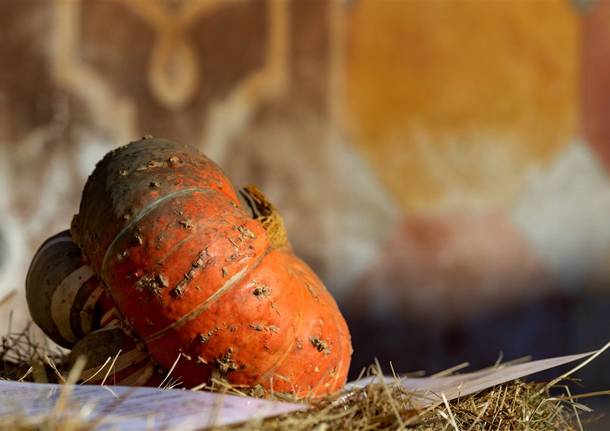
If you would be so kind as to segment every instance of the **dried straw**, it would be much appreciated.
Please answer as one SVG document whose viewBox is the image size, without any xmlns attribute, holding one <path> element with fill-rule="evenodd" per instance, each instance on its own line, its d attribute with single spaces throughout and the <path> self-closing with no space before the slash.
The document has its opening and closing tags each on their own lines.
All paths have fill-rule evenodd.
<svg viewBox="0 0 610 431">
<path fill-rule="evenodd" d="M 518 380 L 452 401 L 442 397 L 442 401 L 423 410 L 412 409 L 413 393 L 398 384 L 387 385 L 381 381 L 376 383 L 316 402 L 313 409 L 259 421 L 255 421 L 235 427 L 221 427 L 217 430 L 288 430 L 307 431 L 342 430 L 363 431 L 367 430 L 468 431 L 499 430 L 548 431 L 552 430 L 583 431 L 583 425 L 597 419 L 589 408 L 577 402 L 576 398 L 606 395 L 610 392 L 601 392 L 572 397 L 566 384 L 550 387 L 545 383 L 535 383 Z M 369 375 L 382 375 L 377 363 L 369 369 Z"/>
<path fill-rule="evenodd" d="M 582 431 L 586 424 L 596 419 L 589 409 L 576 400 L 593 396 L 610 395 L 609 391 L 572 396 L 566 382 L 570 375 L 562 375 L 562 381 L 543 383 L 515 381 L 455 400 L 449 401 L 445 398 L 440 402 L 425 409 L 413 410 L 411 401 L 414 394 L 398 384 L 386 384 L 381 381 L 334 396 L 312 401 L 313 407 L 309 410 L 263 420 L 257 420 L 237 426 L 214 428 L 218 430 L 281 430 L 312 431 L 341 430 L 367 431 L 371 430 L 466 431 L 499 430 L 548 431 L 553 430 Z M 9 333 L 0 339 L 0 379 L 42 382 L 68 383 L 77 380 L 79 370 L 66 370 L 66 356 L 61 352 L 41 347 L 32 341 L 30 327 L 19 333 Z M 17 412 L 9 417 L 0 417 L 0 430 L 90 430 L 93 424 L 77 416 L 62 415 L 62 403 L 58 403 L 52 413 L 43 418 L 30 418 Z M 215 379 L 203 389 L 240 395 L 259 395 L 258 390 L 234 386 L 220 379 Z M 368 368 L 366 375 L 382 375 L 379 363 Z M 286 395 L 274 394 L 275 399 L 286 399 Z M 66 392 L 66 397 L 60 397 L 63 403 L 70 393 Z"/>
</svg>

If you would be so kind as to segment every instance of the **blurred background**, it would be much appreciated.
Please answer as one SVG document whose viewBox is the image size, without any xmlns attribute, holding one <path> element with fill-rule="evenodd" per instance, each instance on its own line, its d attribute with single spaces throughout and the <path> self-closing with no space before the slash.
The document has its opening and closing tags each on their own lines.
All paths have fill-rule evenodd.
<svg viewBox="0 0 610 431">
<path fill-rule="evenodd" d="M 610 1 L 546 1 L 268 0 L 194 0 L 18 1 L 0 0 L 0 329 L 5 330 L 13 309 L 13 331 L 29 320 L 24 298 L 24 276 L 35 249 L 47 237 L 69 226 L 87 176 L 106 151 L 147 134 L 190 143 L 219 163 L 238 187 L 256 182 L 282 210 L 296 252 L 312 265 L 338 300 L 352 330 L 354 345 L 352 377 L 377 356 L 383 364 L 391 360 L 398 371 L 439 371 L 467 360 L 474 367 L 490 366 L 502 353 L 505 360 L 531 354 L 535 358 L 593 350 L 610 338 Z M 587 390 L 608 389 L 610 382 L 607 357 L 582 370 Z"/>
</svg>

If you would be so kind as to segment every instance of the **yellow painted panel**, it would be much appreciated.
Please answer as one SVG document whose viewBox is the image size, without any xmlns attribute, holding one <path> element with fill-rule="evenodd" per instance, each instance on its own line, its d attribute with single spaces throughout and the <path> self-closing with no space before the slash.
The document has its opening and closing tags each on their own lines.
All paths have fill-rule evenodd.
<svg viewBox="0 0 610 431">
<path fill-rule="evenodd" d="M 384 183 L 405 208 L 417 209 L 467 207 L 484 208 L 509 206 L 529 166 L 547 161 L 576 134 L 578 107 L 579 17 L 568 1 L 407 1 L 359 0 L 350 8 L 346 18 L 345 114 L 355 138 Z"/>
</svg>

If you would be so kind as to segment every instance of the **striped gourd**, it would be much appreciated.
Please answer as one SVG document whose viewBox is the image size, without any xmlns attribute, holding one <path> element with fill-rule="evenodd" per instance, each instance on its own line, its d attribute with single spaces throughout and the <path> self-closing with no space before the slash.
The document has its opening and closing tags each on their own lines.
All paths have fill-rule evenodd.
<svg viewBox="0 0 610 431">
<path fill-rule="evenodd" d="M 72 241 L 69 231 L 63 231 L 49 238 L 43 243 L 34 256 L 26 276 L 26 298 L 33 321 L 54 341 L 63 347 L 70 348 L 79 340 L 93 330 L 99 327 L 100 311 L 98 304 L 104 293 L 101 283 L 90 266 L 84 263 L 79 247 Z"/>
<path fill-rule="evenodd" d="M 77 342 L 69 356 L 69 364 L 73 365 L 78 357 L 84 356 L 86 360 L 84 369 L 80 377 L 82 382 L 90 384 L 106 384 L 132 386 L 157 386 L 161 383 L 163 374 L 155 364 L 143 343 L 135 337 L 128 335 L 121 326 L 120 315 L 113 304 L 103 315 L 100 321 L 101 328 L 90 333 Z"/>
</svg>

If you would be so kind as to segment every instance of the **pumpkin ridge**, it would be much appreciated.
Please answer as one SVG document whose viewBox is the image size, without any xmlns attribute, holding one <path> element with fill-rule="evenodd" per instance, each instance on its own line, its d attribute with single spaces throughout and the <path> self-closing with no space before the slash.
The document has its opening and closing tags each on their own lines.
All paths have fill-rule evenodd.
<svg viewBox="0 0 610 431">
<path fill-rule="evenodd" d="M 178 190 L 167 194 L 160 197 L 143 208 L 134 216 L 130 219 L 128 223 L 118 232 L 110 243 L 103 256 L 100 271 L 101 278 L 104 278 L 104 272 L 108 257 L 109 257 L 113 248 L 118 241 L 132 226 L 143 218 L 158 206 L 166 201 L 175 197 L 195 193 L 195 192 L 208 193 L 210 190 L 198 188 L 189 188 L 187 189 Z"/>
<path fill-rule="evenodd" d="M 304 307 L 306 302 L 305 300 L 305 295 L 303 289 L 299 289 L 301 290 L 301 308 L 298 317 L 298 321 L 296 326 L 295 324 L 295 336 L 292 341 L 289 345 L 287 349 L 282 353 L 282 357 L 277 360 L 271 367 L 263 373 L 261 377 L 257 380 L 256 384 L 263 382 L 268 379 L 270 374 L 273 375 L 277 369 L 281 366 L 286 359 L 290 353 L 296 342 L 297 338 L 296 334 L 298 334 L 303 322 Z M 291 275 L 292 279 L 295 277 Z"/>
<path fill-rule="evenodd" d="M 324 382 L 324 378 L 327 376 L 330 376 L 330 372 L 328 371 L 332 370 L 333 364 L 330 364 L 324 371 L 321 375 L 321 376 L 318 382 L 311 390 L 311 394 L 314 395 L 316 394 L 318 389 L 322 386 L 323 383 L 326 384 L 330 385 L 331 380 L 327 382 Z M 340 363 L 342 362 L 341 358 L 340 360 L 339 359 Z M 342 354 L 342 349 L 340 351 Z"/>
<path fill-rule="evenodd" d="M 337 357 L 339 358 L 339 363 L 336 367 L 335 374 L 334 378 L 329 382 L 336 381 L 337 379 L 341 374 L 340 372 L 343 366 L 343 355 L 344 347 L 342 343 L 339 343 L 339 353 Z M 337 320 L 335 316 L 335 318 L 335 323 Z"/>
<path fill-rule="evenodd" d="M 337 356 L 339 359 L 339 363 L 335 367 L 335 376 L 328 381 L 327 384 L 331 384 L 331 382 L 336 381 L 339 376 L 341 375 L 340 371 L 343 365 L 343 357 L 344 347 L 343 343 L 337 343 L 339 348 Z M 333 369 L 333 364 L 329 364 L 325 370 L 323 374 L 324 376 L 328 375 L 332 377 L 329 371 Z M 312 393 L 316 393 L 317 390 L 320 386 L 323 381 L 322 377 L 319 383 L 313 388 Z M 336 316 L 334 316 L 334 321 L 336 326 L 339 327 L 341 322 L 337 322 Z"/>
<path fill-rule="evenodd" d="M 339 353 L 337 357 L 339 358 L 339 363 L 336 367 L 335 373 L 335 377 L 329 383 L 338 379 L 338 377 L 342 375 L 341 370 L 344 364 L 343 357 L 344 351 L 347 346 L 342 343 L 336 343 L 339 347 Z M 335 323 L 337 327 L 341 327 L 341 321 L 335 314 L 334 316 Z M 334 303 L 334 307 L 338 309 L 337 303 Z M 343 335 L 350 337 L 348 329 L 348 333 Z M 349 356 L 351 358 L 351 352 Z M 332 366 L 330 364 L 329 368 Z M 338 331 L 341 332 L 343 331 Z"/>
<path fill-rule="evenodd" d="M 202 225 L 201 221 L 205 221 L 205 219 L 200 219 L 196 221 L 194 229 L 191 229 L 187 235 L 182 239 L 173 245 L 167 252 L 167 253 L 159 258 L 156 263 L 159 264 L 164 264 L 167 259 L 173 255 L 176 251 L 180 247 L 190 240 L 194 234 L 199 233 L 199 229 Z"/>
<path fill-rule="evenodd" d="M 211 295 L 206 300 L 199 304 L 191 311 L 164 328 L 144 338 L 143 341 L 147 343 L 155 340 L 163 336 L 167 331 L 178 328 L 196 318 L 205 311 L 232 288 L 245 278 L 248 273 L 258 267 L 271 250 L 269 246 L 262 255 L 258 257 L 254 263 L 250 266 L 247 265 L 235 274 L 229 279 Z"/>
<path fill-rule="evenodd" d="M 343 349 L 344 347 L 342 343 L 338 343 L 339 345 L 339 351 L 337 357 L 339 360 L 339 364 L 336 366 L 335 377 L 326 383 L 330 385 L 333 380 L 336 380 L 339 375 L 341 375 L 339 372 L 342 366 L 343 361 L 342 356 L 343 358 Z M 323 376 L 331 376 L 331 371 L 333 367 L 333 364 L 329 364 L 322 375 Z M 315 394 L 320 386 L 321 386 L 324 380 L 321 376 L 321 378 L 317 385 L 312 389 L 312 393 Z M 335 320 L 336 323 L 336 319 Z"/>
</svg>

